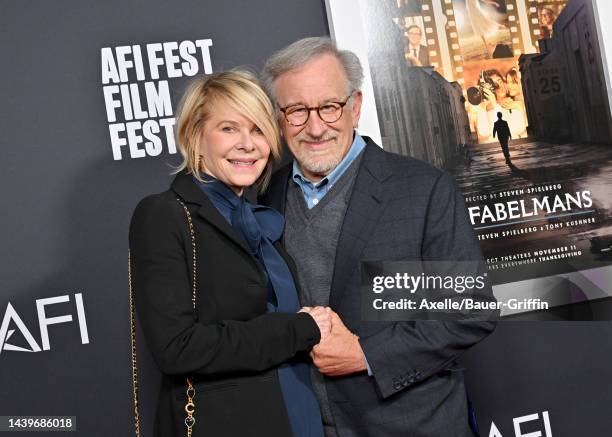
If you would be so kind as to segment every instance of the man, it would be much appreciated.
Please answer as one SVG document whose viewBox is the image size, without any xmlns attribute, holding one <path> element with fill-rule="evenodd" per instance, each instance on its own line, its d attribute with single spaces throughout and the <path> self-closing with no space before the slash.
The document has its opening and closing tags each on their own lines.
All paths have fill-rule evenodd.
<svg viewBox="0 0 612 437">
<path fill-rule="evenodd" d="M 409 61 L 411 65 L 409 66 L 429 66 L 430 64 L 429 54 L 426 45 L 421 44 L 422 38 L 422 29 L 417 25 L 414 24 L 409 26 L 406 31 L 408 35 L 408 45 L 406 57 Z"/>
<path fill-rule="evenodd" d="M 508 145 L 509 140 L 511 137 L 511 132 L 508 123 L 502 119 L 502 113 L 498 111 L 497 116 L 498 120 L 494 124 L 493 134 L 493 138 L 497 137 L 500 143 L 505 159 L 506 164 L 511 167 L 513 166 L 510 157 Z"/>
<path fill-rule="evenodd" d="M 468 423 L 468 411 L 462 373 L 454 358 L 487 335 L 494 329 L 494 323 L 382 322 L 365 322 L 361 320 L 359 281 L 360 260 L 481 259 L 479 246 L 473 235 L 462 199 L 450 176 L 422 162 L 383 151 L 369 138 L 360 136 L 355 130 L 360 117 L 362 70 L 358 58 L 351 52 L 338 50 L 328 38 L 305 38 L 272 55 L 263 69 L 264 83 L 278 108 L 282 134 L 295 158 L 294 162 L 282 168 L 274 175 L 263 201 L 281 211 L 286 217 L 284 244 L 296 263 L 301 286 L 301 304 L 306 307 L 329 306 L 332 310 L 332 332 L 313 351 L 313 385 L 320 403 L 326 436 L 472 436 Z"/>
</svg>

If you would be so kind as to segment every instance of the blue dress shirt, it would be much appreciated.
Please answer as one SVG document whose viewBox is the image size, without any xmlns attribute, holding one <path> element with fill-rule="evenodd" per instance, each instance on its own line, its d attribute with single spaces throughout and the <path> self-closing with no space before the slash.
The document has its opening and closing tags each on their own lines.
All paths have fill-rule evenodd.
<svg viewBox="0 0 612 437">
<path fill-rule="evenodd" d="M 350 165 L 364 149 L 366 144 L 363 138 L 355 131 L 354 140 L 349 150 L 337 167 L 319 182 L 313 182 L 304 176 L 296 160 L 293 161 L 293 167 L 292 180 L 301 188 L 304 198 L 309 209 L 313 208 L 335 184 L 344 173 Z"/>
</svg>

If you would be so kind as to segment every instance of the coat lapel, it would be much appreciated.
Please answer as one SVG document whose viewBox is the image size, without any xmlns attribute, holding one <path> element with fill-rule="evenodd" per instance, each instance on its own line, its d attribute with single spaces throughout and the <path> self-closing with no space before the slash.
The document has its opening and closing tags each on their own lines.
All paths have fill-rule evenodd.
<svg viewBox="0 0 612 437">
<path fill-rule="evenodd" d="M 294 261 L 291 257 L 286 251 L 281 242 L 281 240 L 279 240 L 274 243 L 274 245 L 280 256 L 284 259 L 293 278 L 297 292 L 298 292 L 298 297 L 302 296 L 302 291 L 301 286 L 298 275 L 297 267 Z"/>
<path fill-rule="evenodd" d="M 199 205 L 197 212 L 198 216 L 202 218 L 211 224 L 232 241 L 243 249 L 247 254 L 251 255 L 250 251 L 246 245 L 243 238 L 235 231 L 227 221 L 219 212 L 208 198 L 194 183 L 191 175 L 182 172 L 176 176 L 170 188 L 185 202 Z"/>
<path fill-rule="evenodd" d="M 364 137 L 367 144 L 364 154 L 355 182 L 341 230 L 336 251 L 330 297 L 330 305 L 336 307 L 350 278 L 358 267 L 361 254 L 369 238 L 386 206 L 387 198 L 383 183 L 391 174 L 385 163 L 385 154 L 371 139 Z"/>
<path fill-rule="evenodd" d="M 277 210 L 284 216 L 285 211 L 288 183 L 292 173 L 292 163 L 290 163 L 277 170 L 274 174 L 270 184 L 265 193 L 261 196 L 260 203 L 271 207 Z"/>
</svg>

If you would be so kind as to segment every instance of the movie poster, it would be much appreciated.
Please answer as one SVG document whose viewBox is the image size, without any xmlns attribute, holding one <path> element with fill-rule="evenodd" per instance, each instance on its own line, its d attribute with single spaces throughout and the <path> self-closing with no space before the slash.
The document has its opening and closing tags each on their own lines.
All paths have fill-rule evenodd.
<svg viewBox="0 0 612 437">
<path fill-rule="evenodd" d="M 544 296 L 555 306 L 612 296 L 612 195 L 612 118 L 606 95 L 604 71 L 597 33 L 598 20 L 591 0 L 547 1 L 512 0 L 359 0 L 367 57 L 383 148 L 422 159 L 453 173 L 464 194 L 470 219 L 487 261 L 498 298 Z M 335 38 L 342 47 L 342 35 L 336 31 Z"/>
</svg>

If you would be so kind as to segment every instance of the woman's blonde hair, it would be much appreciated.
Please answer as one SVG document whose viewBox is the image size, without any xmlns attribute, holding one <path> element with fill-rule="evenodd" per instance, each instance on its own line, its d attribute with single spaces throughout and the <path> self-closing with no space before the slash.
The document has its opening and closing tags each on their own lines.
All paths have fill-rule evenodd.
<svg viewBox="0 0 612 437">
<path fill-rule="evenodd" d="M 268 161 L 261 175 L 255 183 L 261 192 L 267 187 L 274 167 L 281 160 L 281 150 L 279 129 L 275 117 L 275 112 L 272 104 L 255 75 L 245 70 L 234 69 L 229 71 L 198 77 L 191 82 L 181 100 L 179 106 L 176 127 L 176 141 L 184 160 L 177 169 L 176 173 L 185 170 L 199 180 L 203 180 L 200 173 L 198 148 L 202 138 L 202 132 L 204 125 L 214 110 L 215 103 L 221 99 L 225 100 L 242 115 L 254 123 L 261 131 L 269 144 L 271 151 Z"/>
</svg>

